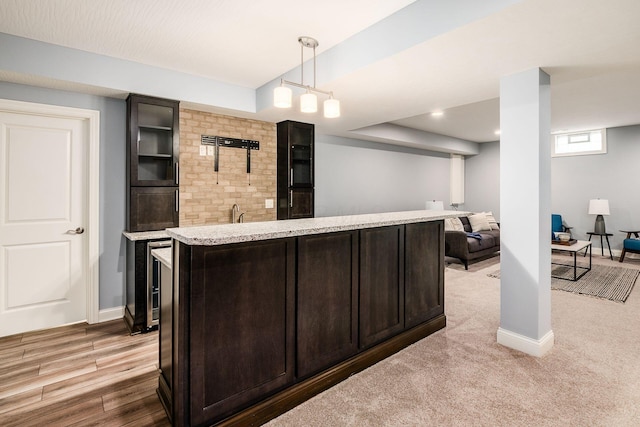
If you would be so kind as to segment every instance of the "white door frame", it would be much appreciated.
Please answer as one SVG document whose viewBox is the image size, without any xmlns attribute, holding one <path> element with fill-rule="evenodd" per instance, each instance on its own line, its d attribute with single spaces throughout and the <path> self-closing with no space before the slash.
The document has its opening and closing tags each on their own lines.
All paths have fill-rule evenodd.
<svg viewBox="0 0 640 427">
<path fill-rule="evenodd" d="M 87 323 L 95 323 L 99 321 L 99 196 L 99 178 L 100 118 L 100 111 L 52 105 L 0 99 L 0 111 L 21 114 L 31 114 L 88 120 L 88 135 L 89 139 L 85 161 L 88 166 L 87 171 L 88 180 L 85 211 L 88 215 L 87 240 L 87 249 L 85 253 L 83 267 L 87 273 Z"/>
</svg>

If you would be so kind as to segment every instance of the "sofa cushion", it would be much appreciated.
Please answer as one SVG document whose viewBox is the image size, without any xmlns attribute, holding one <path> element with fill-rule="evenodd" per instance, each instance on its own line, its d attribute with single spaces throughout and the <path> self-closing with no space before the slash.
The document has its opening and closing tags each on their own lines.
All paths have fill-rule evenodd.
<svg viewBox="0 0 640 427">
<path fill-rule="evenodd" d="M 467 240 L 469 253 L 480 251 L 491 248 L 495 246 L 495 240 L 493 235 L 488 233 L 482 232 L 477 234 L 479 234 L 481 238 L 479 239 L 472 237 L 468 237 Z"/>
<path fill-rule="evenodd" d="M 489 231 L 491 230 L 491 226 L 487 218 L 487 214 L 483 212 L 476 214 L 470 215 L 468 218 L 473 232 Z"/>
</svg>

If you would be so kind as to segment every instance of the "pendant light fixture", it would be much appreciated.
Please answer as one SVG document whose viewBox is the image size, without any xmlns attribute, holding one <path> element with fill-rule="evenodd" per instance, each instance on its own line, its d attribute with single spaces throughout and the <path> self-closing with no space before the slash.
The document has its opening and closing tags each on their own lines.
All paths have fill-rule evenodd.
<svg viewBox="0 0 640 427">
<path fill-rule="evenodd" d="M 340 116 L 340 102 L 333 97 L 333 92 L 329 91 L 324 91 L 316 88 L 316 56 L 315 49 L 318 45 L 318 41 L 312 37 L 301 36 L 297 39 L 301 46 L 301 83 L 296 83 L 281 79 L 280 85 L 274 89 L 274 106 L 280 108 L 290 108 L 292 104 L 292 90 L 285 85 L 301 88 L 307 90 L 300 98 L 300 106 L 301 112 L 308 113 L 313 113 L 317 112 L 317 93 L 328 95 L 329 99 L 325 100 L 323 104 L 324 113 L 324 117 L 329 118 L 336 118 Z M 304 85 L 304 47 L 313 48 L 313 56 L 314 76 L 313 86 Z"/>
</svg>

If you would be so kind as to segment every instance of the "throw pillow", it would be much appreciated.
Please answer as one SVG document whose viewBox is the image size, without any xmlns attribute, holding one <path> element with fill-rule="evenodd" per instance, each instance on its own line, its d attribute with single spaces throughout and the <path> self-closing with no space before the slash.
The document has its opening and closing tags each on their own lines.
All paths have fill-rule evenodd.
<svg viewBox="0 0 640 427">
<path fill-rule="evenodd" d="M 459 218 L 445 218 L 444 221 L 445 231 L 464 231 L 464 227 L 462 223 Z"/>
<path fill-rule="evenodd" d="M 468 216 L 469 221 L 471 225 L 473 232 L 486 231 L 490 231 L 491 227 L 485 213 L 479 213 Z"/>
<path fill-rule="evenodd" d="M 499 226 L 495 218 L 492 213 L 493 212 L 485 212 L 486 216 L 490 226 L 491 230 L 499 230 Z"/>
<path fill-rule="evenodd" d="M 444 227 L 445 231 L 454 231 L 454 227 L 452 223 L 452 218 L 445 218 L 444 221 Z"/>
</svg>

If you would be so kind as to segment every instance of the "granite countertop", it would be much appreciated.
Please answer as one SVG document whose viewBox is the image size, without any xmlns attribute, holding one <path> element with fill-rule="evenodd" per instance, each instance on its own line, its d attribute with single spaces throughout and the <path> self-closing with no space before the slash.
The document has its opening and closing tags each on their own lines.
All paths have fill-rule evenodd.
<svg viewBox="0 0 640 427">
<path fill-rule="evenodd" d="M 171 269 L 172 263 L 172 247 L 166 247 L 164 248 L 160 248 L 151 250 L 151 254 L 162 263 Z"/>
<path fill-rule="evenodd" d="M 171 236 L 164 230 L 160 230 L 156 231 L 132 232 L 123 231 L 123 234 L 129 241 L 148 240 L 167 238 L 167 239 Z"/>
<path fill-rule="evenodd" d="M 438 220 L 464 215 L 466 212 L 456 211 L 446 211 L 422 210 L 420 211 L 412 211 L 356 215 L 289 220 L 188 227 L 170 228 L 166 230 L 169 236 L 185 244 L 196 246 L 207 246 L 299 236 L 362 229 Z"/>
</svg>

